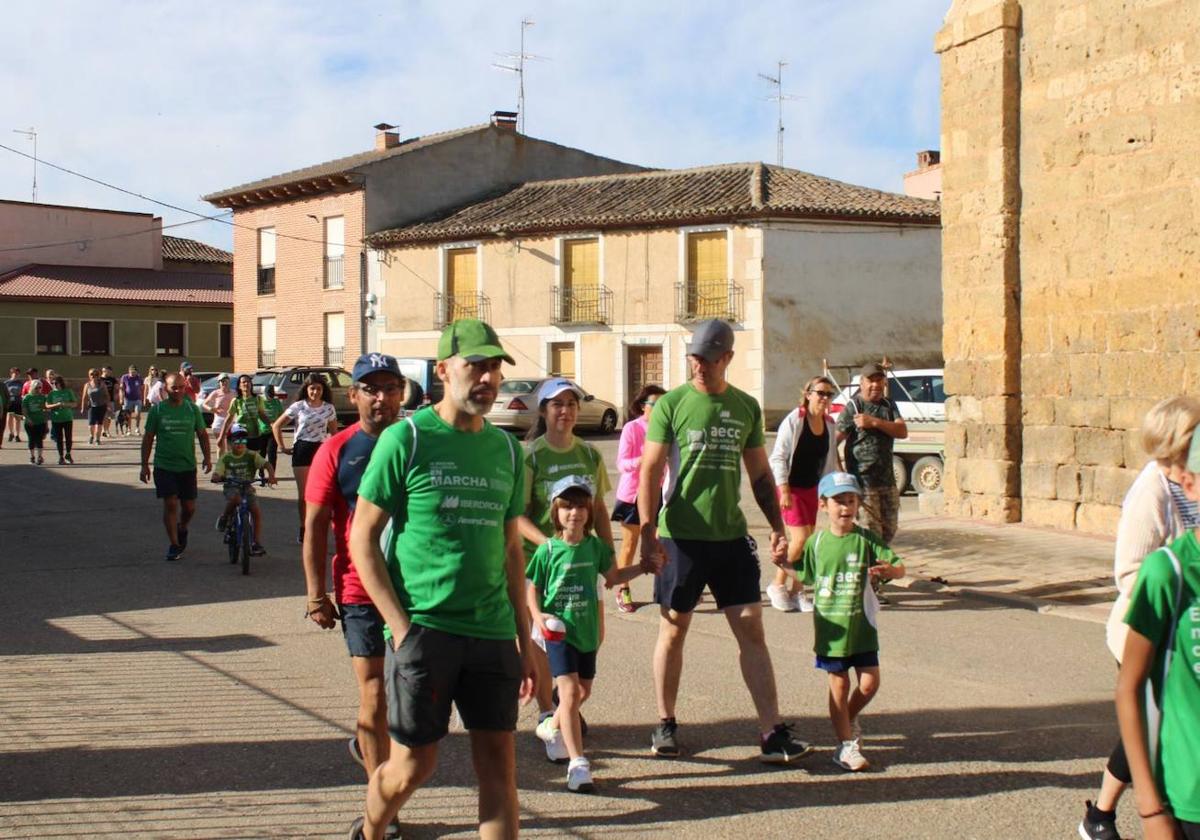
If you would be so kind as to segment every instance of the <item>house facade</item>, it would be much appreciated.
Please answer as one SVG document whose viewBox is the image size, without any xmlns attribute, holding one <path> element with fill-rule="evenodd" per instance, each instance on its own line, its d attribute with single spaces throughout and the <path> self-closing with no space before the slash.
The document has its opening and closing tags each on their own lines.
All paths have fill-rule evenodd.
<svg viewBox="0 0 1200 840">
<path fill-rule="evenodd" d="M 144 372 L 151 364 L 174 370 L 186 358 L 199 370 L 230 370 L 233 352 L 231 254 L 197 241 L 162 234 L 161 219 L 147 214 L 6 201 L 0 203 L 0 249 L 6 261 L 0 276 L 0 366 L 6 374 L 10 367 L 54 369 L 75 385 L 84 380 L 88 368 L 108 365 L 119 371 L 134 363 Z M 96 258 L 98 264 L 87 263 L 83 256 Z"/>
<path fill-rule="evenodd" d="M 794 406 L 804 383 L 828 365 L 853 366 L 886 356 L 898 365 L 927 366 L 941 363 L 940 243 L 937 203 L 849 185 L 794 170 L 754 163 L 529 183 L 435 219 L 367 237 L 378 253 L 379 275 L 386 292 L 378 347 L 400 356 L 434 356 L 440 327 L 457 317 L 482 317 L 496 327 L 518 364 L 509 376 L 569 375 L 597 396 L 625 406 L 643 383 L 677 386 L 687 379 L 686 346 L 696 321 L 711 317 L 728 319 L 738 333 L 730 380 L 759 399 L 771 424 Z"/>
<path fill-rule="evenodd" d="M 638 167 L 518 134 L 513 114 L 497 111 L 489 124 L 404 140 L 387 125 L 378 126 L 374 150 L 249 183 L 205 196 L 213 205 L 234 210 L 234 327 L 237 369 L 296 364 L 345 364 L 368 348 L 378 347 L 380 332 L 391 329 L 380 320 L 388 291 L 374 272 L 379 260 L 364 243 L 370 234 L 422 219 L 526 181 L 571 175 L 639 171 Z"/>
<path fill-rule="evenodd" d="M 1200 128 L 1200 5 L 1193 0 L 1123 3 L 1112 0 L 955 0 L 935 43 L 941 56 L 946 390 L 955 396 L 948 401 L 944 506 L 949 514 L 1113 534 L 1127 487 L 1146 461 L 1138 431 L 1146 411 L 1163 397 L 1200 392 L 1200 248 L 1196 247 L 1200 221 L 1196 192 L 1200 169 L 1194 141 Z"/>
</svg>

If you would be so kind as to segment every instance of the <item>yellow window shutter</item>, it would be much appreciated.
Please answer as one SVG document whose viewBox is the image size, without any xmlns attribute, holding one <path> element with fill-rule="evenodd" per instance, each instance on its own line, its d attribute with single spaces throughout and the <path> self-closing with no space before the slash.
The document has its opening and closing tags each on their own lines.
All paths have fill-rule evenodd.
<svg viewBox="0 0 1200 840">
<path fill-rule="evenodd" d="M 466 303 L 468 297 L 472 297 L 477 291 L 477 275 L 476 252 L 474 248 L 450 249 L 447 253 L 447 294 L 455 298 L 462 297 L 458 304 Z"/>
<path fill-rule="evenodd" d="M 687 249 L 689 283 L 706 284 L 712 282 L 722 282 L 727 281 L 726 235 L 724 231 L 688 234 Z"/>
<path fill-rule="evenodd" d="M 564 241 L 563 285 L 571 291 L 594 290 L 599 288 L 599 239 L 575 239 Z"/>
</svg>

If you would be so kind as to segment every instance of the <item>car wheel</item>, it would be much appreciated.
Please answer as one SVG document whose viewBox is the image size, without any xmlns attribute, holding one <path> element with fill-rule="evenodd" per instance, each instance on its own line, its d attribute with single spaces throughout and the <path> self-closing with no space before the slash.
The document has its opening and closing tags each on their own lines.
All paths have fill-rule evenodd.
<svg viewBox="0 0 1200 840">
<path fill-rule="evenodd" d="M 615 412 L 611 409 L 605 411 L 602 417 L 598 428 L 601 433 L 605 434 L 609 434 L 615 431 L 617 423 L 617 417 Z"/>
<path fill-rule="evenodd" d="M 903 494 L 908 488 L 908 484 L 909 478 L 907 464 L 898 456 L 893 456 L 892 465 L 896 485 L 899 494 Z"/>
<path fill-rule="evenodd" d="M 942 459 L 936 456 L 925 456 L 918 460 L 912 469 L 912 482 L 915 489 L 920 493 L 931 493 L 940 490 L 944 472 L 944 465 Z"/>
</svg>

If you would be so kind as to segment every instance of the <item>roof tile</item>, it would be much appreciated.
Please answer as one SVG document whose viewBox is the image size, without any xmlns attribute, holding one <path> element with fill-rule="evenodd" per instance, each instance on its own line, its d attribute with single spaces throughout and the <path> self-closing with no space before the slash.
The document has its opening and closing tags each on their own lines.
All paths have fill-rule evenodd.
<svg viewBox="0 0 1200 840">
<path fill-rule="evenodd" d="M 195 240 L 167 235 L 162 235 L 163 260 L 171 260 L 232 265 L 233 254 L 228 252 Z"/>
<path fill-rule="evenodd" d="M 0 299 L 19 299 L 81 301 L 146 305 L 164 304 L 177 305 L 232 306 L 232 277 L 228 274 L 164 270 L 40 265 L 29 265 L 0 275 Z"/>
</svg>

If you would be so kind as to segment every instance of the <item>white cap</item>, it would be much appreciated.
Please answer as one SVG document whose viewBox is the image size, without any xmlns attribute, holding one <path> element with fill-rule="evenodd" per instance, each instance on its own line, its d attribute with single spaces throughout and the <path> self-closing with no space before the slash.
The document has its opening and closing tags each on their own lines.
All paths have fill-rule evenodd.
<svg viewBox="0 0 1200 840">
<path fill-rule="evenodd" d="M 559 377 L 547 380 L 539 389 L 537 401 L 540 403 L 552 399 L 565 391 L 570 391 L 575 394 L 578 399 L 582 400 L 584 397 L 584 392 L 576 385 L 568 379 Z"/>
</svg>

